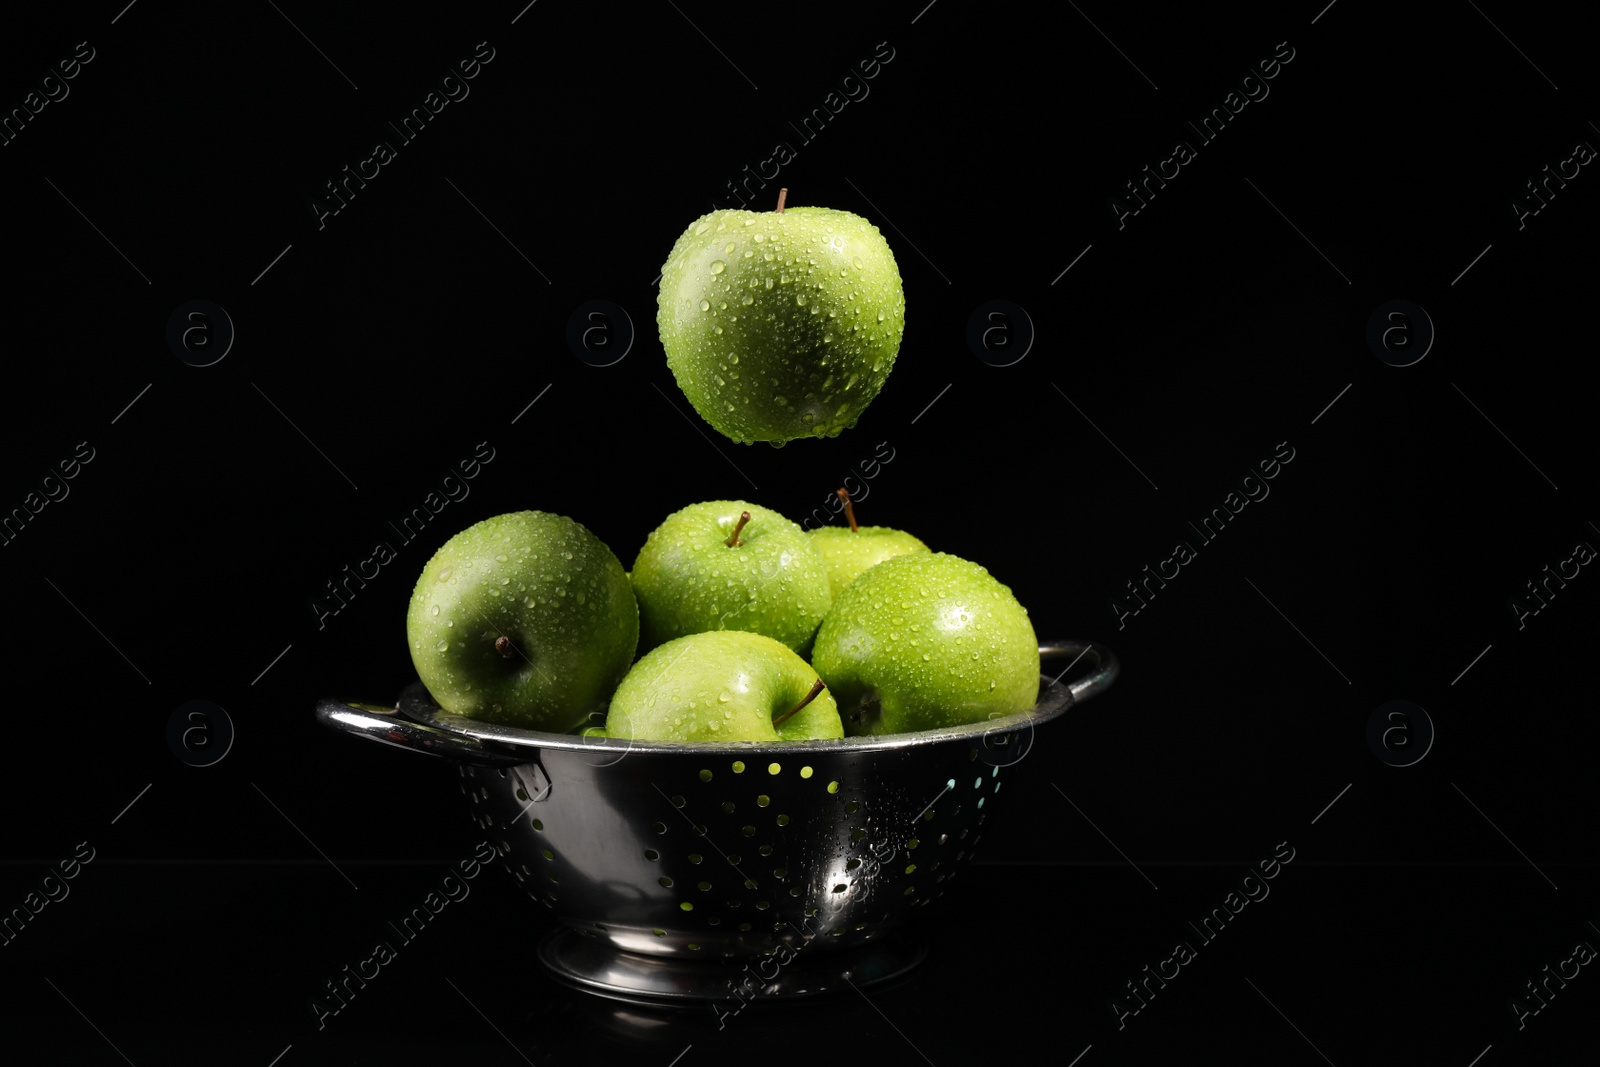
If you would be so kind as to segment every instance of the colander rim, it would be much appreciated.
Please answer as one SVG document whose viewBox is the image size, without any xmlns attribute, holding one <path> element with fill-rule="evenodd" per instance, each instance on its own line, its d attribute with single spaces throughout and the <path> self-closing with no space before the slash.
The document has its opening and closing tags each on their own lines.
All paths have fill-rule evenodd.
<svg viewBox="0 0 1600 1067">
<path fill-rule="evenodd" d="M 1076 703 L 1068 685 L 1041 676 L 1041 698 L 1032 708 L 976 723 L 903 733 L 795 741 L 691 742 L 587 737 L 488 723 L 445 712 L 436 705 L 420 679 L 410 684 L 402 692 L 394 710 L 419 724 L 499 747 L 512 749 L 657 754 L 690 753 L 710 757 L 748 757 L 751 753 L 790 754 L 813 754 L 863 752 L 903 749 L 1032 728 L 1059 717 Z"/>
</svg>

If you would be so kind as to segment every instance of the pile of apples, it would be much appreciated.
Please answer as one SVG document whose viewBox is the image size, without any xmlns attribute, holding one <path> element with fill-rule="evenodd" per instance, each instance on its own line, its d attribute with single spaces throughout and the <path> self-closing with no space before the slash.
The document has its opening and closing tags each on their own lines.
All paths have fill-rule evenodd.
<svg viewBox="0 0 1600 1067">
<path fill-rule="evenodd" d="M 982 721 L 1033 707 L 1040 683 L 1038 644 L 1026 611 L 1007 588 L 976 563 L 932 550 L 910 533 L 857 525 L 843 490 L 850 524 L 805 531 L 775 511 L 742 500 L 694 503 L 670 516 L 648 536 L 629 573 L 600 538 L 573 519 L 535 510 L 488 517 L 451 538 L 424 567 L 408 607 L 407 639 L 419 677 L 442 709 L 475 719 L 543 731 L 588 733 L 620 738 L 718 743 L 816 739 L 909 732 Z"/>
<path fill-rule="evenodd" d="M 592 733 L 628 739 L 721 742 L 795 740 L 909 732 L 982 721 L 1033 707 L 1040 682 L 1037 640 L 1025 610 L 985 569 L 894 529 L 858 526 L 842 489 L 849 526 L 805 531 L 775 511 L 742 501 L 711 501 L 683 508 L 650 533 L 629 574 L 596 535 L 570 518 L 533 510 L 491 517 L 455 535 L 426 565 L 408 606 L 408 643 L 418 675 L 443 710 L 476 719 L 544 731 Z M 746 444 L 832 437 L 853 426 L 890 374 L 903 337 L 905 305 L 901 276 L 879 228 L 853 213 L 817 207 L 786 208 L 782 189 L 774 211 L 720 210 L 701 216 L 683 232 L 662 268 L 657 320 L 668 367 L 695 410 L 719 433 Z"/>
</svg>

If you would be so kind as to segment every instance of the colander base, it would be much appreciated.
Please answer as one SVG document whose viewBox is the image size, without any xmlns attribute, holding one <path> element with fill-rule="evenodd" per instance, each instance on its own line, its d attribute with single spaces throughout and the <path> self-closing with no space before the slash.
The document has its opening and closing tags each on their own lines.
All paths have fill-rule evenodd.
<svg viewBox="0 0 1600 1067">
<path fill-rule="evenodd" d="M 858 947 L 797 953 L 781 966 L 776 959 L 724 963 L 628 953 L 569 929 L 558 929 L 540 943 L 539 958 L 556 980 L 572 988 L 614 1000 L 655 1007 L 672 1006 L 700 1009 L 715 1001 L 734 1011 L 751 1000 L 788 1000 L 848 993 L 891 981 L 914 969 L 927 955 L 926 942 L 903 932 L 886 934 Z"/>
</svg>

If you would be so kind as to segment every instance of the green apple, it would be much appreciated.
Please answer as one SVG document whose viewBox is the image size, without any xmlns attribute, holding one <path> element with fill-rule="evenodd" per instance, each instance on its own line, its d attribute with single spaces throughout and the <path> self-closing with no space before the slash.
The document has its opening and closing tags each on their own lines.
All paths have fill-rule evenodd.
<svg viewBox="0 0 1600 1067">
<path fill-rule="evenodd" d="M 1037 639 L 1026 611 L 1007 588 L 980 566 L 949 554 L 916 552 L 892 558 L 868 569 L 843 591 L 819 629 L 811 663 L 834 695 L 850 734 L 901 733 L 977 722 L 1034 707 L 1040 686 L 1040 661 Z"/>
<path fill-rule="evenodd" d="M 607 736 L 620 739 L 725 742 L 800 740 L 843 737 L 844 733 L 837 706 L 811 667 L 790 648 L 768 637 L 739 630 L 696 633 L 670 641 L 644 656 L 628 673 L 613 695 L 605 728 Z"/>
<path fill-rule="evenodd" d="M 883 385 L 898 353 L 904 329 L 904 293 L 895 259 L 877 226 L 852 213 L 817 207 L 781 208 L 777 211 L 719 210 L 698 218 L 679 238 L 662 269 L 658 300 L 658 326 L 668 365 L 687 399 L 712 427 L 736 441 L 782 443 L 805 436 L 831 437 L 852 426 Z"/>
<path fill-rule="evenodd" d="M 809 536 L 820 549 L 828 575 L 832 596 L 836 601 L 846 586 L 867 569 L 887 559 L 908 553 L 930 551 L 927 545 L 909 533 L 886 527 L 858 526 L 847 489 L 840 489 L 837 494 L 844 502 L 844 511 L 849 523 L 849 529 L 839 526 L 824 526 L 810 531 Z"/>
<path fill-rule="evenodd" d="M 561 732 L 583 725 L 592 711 L 602 711 L 633 659 L 640 631 L 637 605 L 618 558 L 593 533 L 572 519 L 538 511 L 524 511 L 487 518 L 450 538 L 428 562 L 418 580 L 408 608 L 407 633 L 413 664 L 428 691 L 443 710 L 484 721 Z"/>
<path fill-rule="evenodd" d="M 631 584 L 639 605 L 641 649 L 646 651 L 675 638 L 706 631 L 741 630 L 764 634 L 799 652 L 807 649 L 832 601 L 826 568 L 816 546 L 799 526 L 772 510 L 742 501 L 713 501 L 691 505 L 669 516 L 648 536 L 631 569 Z"/>
</svg>

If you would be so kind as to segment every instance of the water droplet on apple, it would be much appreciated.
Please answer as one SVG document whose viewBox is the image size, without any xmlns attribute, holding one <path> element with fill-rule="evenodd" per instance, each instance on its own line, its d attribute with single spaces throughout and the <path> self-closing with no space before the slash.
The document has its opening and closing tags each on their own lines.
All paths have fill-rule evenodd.
<svg viewBox="0 0 1600 1067">
<path fill-rule="evenodd" d="M 436 604 L 431 610 L 431 615 L 436 616 L 438 615 L 440 610 Z"/>
<path fill-rule="evenodd" d="M 807 298 L 802 294 L 797 294 L 796 299 L 797 306 L 805 306 L 807 303 Z"/>
<path fill-rule="evenodd" d="M 440 640 L 436 645 L 436 651 L 442 653 L 448 650 L 450 644 L 445 640 Z"/>
<path fill-rule="evenodd" d="M 700 303 L 700 310 L 707 313 L 710 309 L 709 301 L 703 299 Z"/>
<path fill-rule="evenodd" d="M 724 261 L 718 260 L 712 262 L 711 267 L 711 273 L 715 275 L 723 273 L 725 269 Z"/>
<path fill-rule="evenodd" d="M 563 558 L 567 560 L 571 560 L 574 558 L 572 553 L 568 551 L 564 551 L 562 554 Z"/>
</svg>

